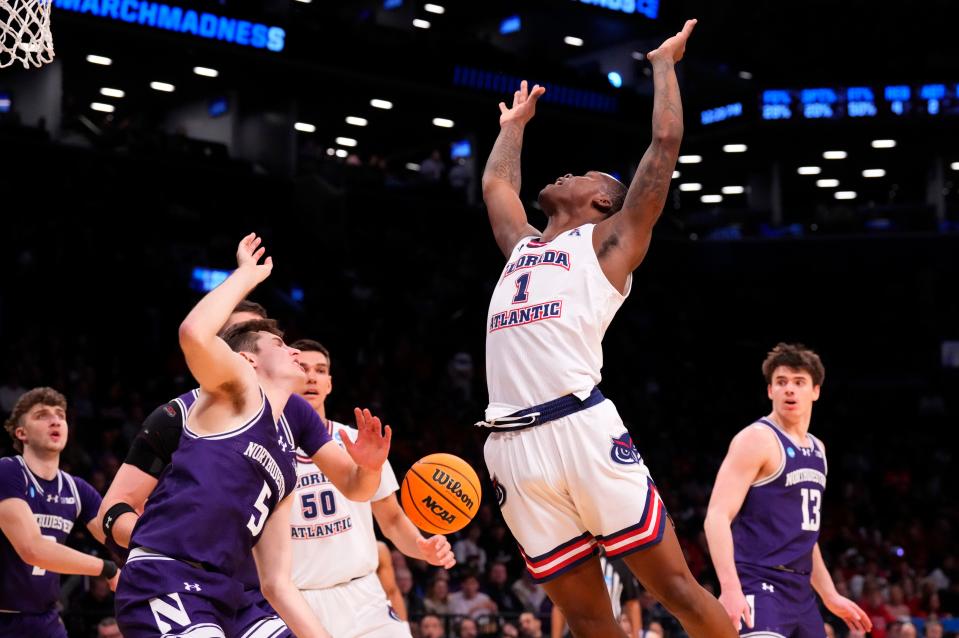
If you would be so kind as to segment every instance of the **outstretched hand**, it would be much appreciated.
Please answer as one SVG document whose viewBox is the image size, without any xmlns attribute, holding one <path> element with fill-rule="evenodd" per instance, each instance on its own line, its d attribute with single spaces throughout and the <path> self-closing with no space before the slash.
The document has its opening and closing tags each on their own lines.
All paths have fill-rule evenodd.
<svg viewBox="0 0 959 638">
<path fill-rule="evenodd" d="M 532 91 L 528 91 L 528 84 L 526 80 L 522 80 L 520 89 L 514 92 L 513 102 L 511 107 L 508 108 L 504 102 L 499 102 L 499 107 L 501 114 L 499 122 L 501 126 L 509 122 L 516 122 L 525 125 L 535 114 L 536 101 L 545 93 L 546 89 L 538 84 L 533 86 Z"/>
<path fill-rule="evenodd" d="M 355 443 L 346 436 L 342 436 L 342 442 L 346 451 L 359 467 L 379 473 L 388 456 L 392 432 L 390 426 L 383 427 L 379 418 L 375 416 L 367 409 L 354 408 L 354 412 L 358 433 Z"/>
<path fill-rule="evenodd" d="M 429 538 L 418 537 L 416 541 L 417 545 L 422 553 L 423 557 L 429 564 L 449 569 L 453 567 L 456 563 L 455 557 L 450 544 L 444 535 L 435 535 Z"/>
<path fill-rule="evenodd" d="M 661 59 L 666 60 L 670 60 L 675 63 L 680 61 L 683 57 L 687 41 L 698 21 L 695 19 L 687 20 L 682 30 L 666 40 L 656 49 L 646 54 L 650 62 L 655 62 Z"/>
<path fill-rule="evenodd" d="M 250 233 L 240 241 L 237 251 L 237 259 L 238 269 L 248 269 L 256 275 L 257 283 L 261 282 L 267 278 L 271 273 L 273 266 L 272 257 L 266 257 L 262 264 L 258 263 L 265 253 L 265 247 L 261 246 L 262 238 L 258 237 L 255 233 Z"/>
<path fill-rule="evenodd" d="M 840 595 L 837 595 L 832 598 L 823 601 L 826 607 L 834 614 L 843 620 L 851 630 L 865 633 L 871 631 L 872 627 L 872 622 L 869 616 L 857 605 L 852 601 L 847 598 Z"/>
</svg>

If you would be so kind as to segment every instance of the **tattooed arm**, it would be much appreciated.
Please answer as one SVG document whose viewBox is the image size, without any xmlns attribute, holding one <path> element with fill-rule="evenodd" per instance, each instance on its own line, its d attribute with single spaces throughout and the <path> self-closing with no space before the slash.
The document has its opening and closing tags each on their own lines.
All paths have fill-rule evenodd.
<svg viewBox="0 0 959 638">
<path fill-rule="evenodd" d="M 526 125 L 535 113 L 535 106 L 539 97 L 545 92 L 545 88 L 537 85 L 528 93 L 527 82 L 523 81 L 520 89 L 514 93 L 513 105 L 509 109 L 502 101 L 499 106 L 501 112 L 500 123 L 501 129 L 487 162 L 482 181 L 484 199 L 496 242 L 503 253 L 508 256 L 521 237 L 540 235 L 538 231 L 528 223 L 525 210 L 519 197 L 521 182 L 520 160 L 524 130 Z"/>
<path fill-rule="evenodd" d="M 652 140 L 639 165 L 626 195 L 622 209 L 597 225 L 593 235 L 593 242 L 602 268 L 610 282 L 624 292 L 629 274 L 638 267 L 646 255 L 651 239 L 652 229 L 662 212 L 677 159 L 683 133 L 683 114 L 678 82 L 675 71 L 675 63 L 682 59 L 688 38 L 696 24 L 696 20 L 688 20 L 681 32 L 670 38 L 647 56 L 653 66 L 654 98 L 652 121 Z"/>
</svg>

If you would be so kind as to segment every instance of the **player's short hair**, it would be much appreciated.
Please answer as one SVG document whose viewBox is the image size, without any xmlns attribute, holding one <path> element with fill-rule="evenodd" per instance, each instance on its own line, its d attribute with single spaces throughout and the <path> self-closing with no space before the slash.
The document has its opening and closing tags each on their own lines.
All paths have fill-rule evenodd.
<svg viewBox="0 0 959 638">
<path fill-rule="evenodd" d="M 328 362 L 331 366 L 331 359 L 329 350 L 319 342 L 311 339 L 300 339 L 289 345 L 293 348 L 301 351 L 312 352 L 318 352 L 326 356 Z"/>
<path fill-rule="evenodd" d="M 778 367 L 783 366 L 793 369 L 807 372 L 811 377 L 814 385 L 819 386 L 824 382 L 825 370 L 819 355 L 812 350 L 799 343 L 790 343 L 780 342 L 770 351 L 762 365 L 763 374 L 768 385 L 772 383 L 772 375 Z"/>
<path fill-rule="evenodd" d="M 258 332 L 267 332 L 283 338 L 284 334 L 278 327 L 276 320 L 270 319 L 259 319 L 238 323 L 228 328 L 221 336 L 234 352 L 258 352 Z"/>
<path fill-rule="evenodd" d="M 602 212 L 608 216 L 613 214 L 622 209 L 628 189 L 623 183 L 615 179 L 607 179 L 604 191 L 606 195 L 610 198 L 611 203 L 609 207 L 604 207 L 597 204 L 593 204 Z"/>
<path fill-rule="evenodd" d="M 39 404 L 67 409 L 67 401 L 63 394 L 50 387 L 38 387 L 30 390 L 21 395 L 15 404 L 11 413 L 3 426 L 13 441 L 13 447 L 19 453 L 23 453 L 23 444 L 15 435 L 16 428 L 21 426 L 23 417 L 35 406 Z"/>
<path fill-rule="evenodd" d="M 265 308 L 259 303 L 244 299 L 238 303 L 232 312 L 233 313 L 247 312 L 255 314 L 264 319 L 268 318 L 268 314 Z"/>
</svg>

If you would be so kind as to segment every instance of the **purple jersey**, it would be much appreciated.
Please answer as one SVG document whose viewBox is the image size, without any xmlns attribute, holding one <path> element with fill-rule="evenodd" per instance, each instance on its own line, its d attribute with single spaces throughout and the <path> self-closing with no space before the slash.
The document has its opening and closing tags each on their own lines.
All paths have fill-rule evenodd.
<svg viewBox="0 0 959 638">
<path fill-rule="evenodd" d="M 296 446 L 288 428 L 275 422 L 268 398 L 261 392 L 261 405 L 256 414 L 246 423 L 227 432 L 213 435 L 197 435 L 184 424 L 182 441 L 162 476 L 133 532 L 131 546 L 142 547 L 172 558 L 201 564 L 204 568 L 232 577 L 239 576 L 272 511 L 293 488 L 296 479 L 293 452 Z"/>
<path fill-rule="evenodd" d="M 61 471 L 51 481 L 40 478 L 31 472 L 22 456 L 0 458 L 0 500 L 19 498 L 28 504 L 36 519 L 44 538 L 63 544 L 76 523 L 85 525 L 97 515 L 102 497 L 86 482 Z M 0 534 L 0 610 L 39 614 L 52 610 L 59 597 L 60 575 L 29 565 L 22 561 L 7 538 Z"/>
<path fill-rule="evenodd" d="M 808 435 L 813 445 L 809 447 L 796 446 L 770 419 L 762 418 L 757 422 L 771 428 L 780 445 L 782 462 L 775 473 L 752 484 L 732 527 L 735 563 L 770 568 L 782 568 L 803 574 L 810 574 L 812 569 L 812 550 L 818 540 L 823 493 L 826 485 L 827 463 L 821 443 L 813 435 Z"/>
</svg>

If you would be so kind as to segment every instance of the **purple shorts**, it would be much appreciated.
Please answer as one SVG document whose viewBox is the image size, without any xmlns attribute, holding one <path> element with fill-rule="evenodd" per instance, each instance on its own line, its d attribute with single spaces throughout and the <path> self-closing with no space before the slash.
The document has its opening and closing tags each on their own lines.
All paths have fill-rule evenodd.
<svg viewBox="0 0 959 638">
<path fill-rule="evenodd" d="M 809 576 L 749 565 L 736 564 L 743 591 L 752 612 L 754 626 L 750 628 L 743 623 L 739 635 L 755 638 L 825 638 L 824 624 Z"/>
<path fill-rule="evenodd" d="M 243 594 L 245 606 L 237 611 L 232 635 L 238 638 L 295 638 L 285 623 L 265 599 L 259 590 L 246 590 Z"/>
<path fill-rule="evenodd" d="M 68 638 L 66 630 L 56 610 L 52 610 L 42 614 L 14 613 L 0 613 L 0 638 L 22 638 L 26 636 L 33 638 Z"/>
<path fill-rule="evenodd" d="M 238 607 L 244 603 L 242 586 L 236 581 L 223 575 L 207 571 L 186 563 L 156 554 L 137 554 L 133 551 L 122 572 L 116 594 L 117 620 L 124 638 L 156 638 L 167 633 L 180 634 L 192 631 L 207 638 L 231 636 Z"/>
</svg>

